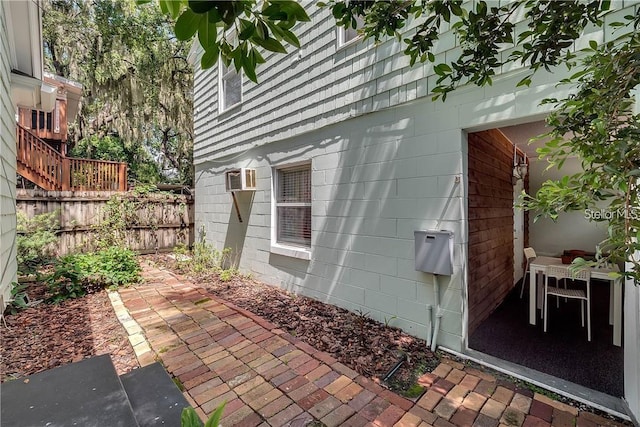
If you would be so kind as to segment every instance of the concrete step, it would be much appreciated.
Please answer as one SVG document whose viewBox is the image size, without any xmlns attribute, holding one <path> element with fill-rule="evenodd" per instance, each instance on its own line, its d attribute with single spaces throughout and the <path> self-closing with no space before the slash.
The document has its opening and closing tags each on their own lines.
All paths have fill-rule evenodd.
<svg viewBox="0 0 640 427">
<path fill-rule="evenodd" d="M 16 380 L 6 382 L 0 385 L 0 419 L 3 427 L 18 426 L 41 426 L 56 427 L 69 426 L 102 427 L 106 426 L 125 427 L 179 426 L 182 409 L 190 405 L 160 363 L 156 363 L 118 377 L 109 355 L 101 355 L 75 363 L 63 366 Z"/>
<path fill-rule="evenodd" d="M 103 355 L 59 367 L 23 378 L 3 383 L 0 387 L 0 399 L 1 403 L 0 416 L 3 427 L 16 426 L 43 426 L 54 427 L 71 426 L 102 427 L 106 426 L 123 427 L 138 427 L 131 405 L 108 354 Z"/>
<path fill-rule="evenodd" d="M 160 363 L 156 363 L 134 370 L 120 377 L 121 381 L 130 401 L 136 419 L 140 427 L 167 426 L 180 426 L 180 421 L 182 410 L 190 406 L 181 392 Z"/>
</svg>

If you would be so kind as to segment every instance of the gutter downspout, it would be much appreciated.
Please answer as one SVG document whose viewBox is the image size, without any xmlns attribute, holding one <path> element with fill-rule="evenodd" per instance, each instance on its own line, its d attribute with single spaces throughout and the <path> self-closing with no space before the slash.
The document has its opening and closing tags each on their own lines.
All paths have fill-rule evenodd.
<svg viewBox="0 0 640 427">
<path fill-rule="evenodd" d="M 437 347 L 437 337 L 440 326 L 440 322 L 442 317 L 442 311 L 440 305 L 440 296 L 438 278 L 437 273 L 434 277 L 434 293 L 435 305 L 436 309 L 435 322 L 433 334 L 431 342 L 431 351 L 435 351 Z"/>
</svg>

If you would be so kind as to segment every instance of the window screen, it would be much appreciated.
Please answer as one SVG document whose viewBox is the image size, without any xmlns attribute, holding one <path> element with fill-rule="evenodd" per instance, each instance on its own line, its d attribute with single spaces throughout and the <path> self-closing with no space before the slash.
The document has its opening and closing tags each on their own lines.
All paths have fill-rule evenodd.
<svg viewBox="0 0 640 427">
<path fill-rule="evenodd" d="M 311 169 L 309 164 L 297 167 L 278 169 L 276 177 L 277 181 L 276 201 L 277 231 L 277 242 L 298 245 L 311 247 Z"/>
<path fill-rule="evenodd" d="M 223 111 L 241 102 L 242 84 L 241 75 L 237 72 L 232 64 L 228 67 L 221 63 L 220 69 L 221 79 L 222 104 L 221 106 Z"/>
</svg>

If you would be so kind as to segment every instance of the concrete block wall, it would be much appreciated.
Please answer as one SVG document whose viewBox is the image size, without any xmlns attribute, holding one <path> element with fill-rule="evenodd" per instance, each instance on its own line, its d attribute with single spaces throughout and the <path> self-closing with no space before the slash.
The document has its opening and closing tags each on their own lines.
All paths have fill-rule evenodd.
<svg viewBox="0 0 640 427">
<path fill-rule="evenodd" d="M 10 297 L 11 283 L 17 280 L 17 267 L 15 243 L 16 231 L 16 211 L 15 207 L 16 181 L 16 170 L 15 111 L 11 99 L 11 83 L 10 54 L 7 23 L 5 19 L 5 3 L 0 2 L 0 137 L 0 293 L 5 304 Z M 4 311 L 5 306 L 0 306 L 0 310 Z"/>
<path fill-rule="evenodd" d="M 422 338 L 427 337 L 427 304 L 433 304 L 433 276 L 414 270 L 414 230 L 444 228 L 455 231 L 456 272 L 452 278 L 441 278 L 440 283 L 444 304 L 444 317 L 439 341 L 453 348 L 461 349 L 462 285 L 462 246 L 466 244 L 461 223 L 465 215 L 461 189 L 463 133 L 456 129 L 456 118 L 452 116 L 439 132 L 424 131 L 417 123 L 433 104 L 421 102 L 405 109 L 396 108 L 351 119 L 306 135 L 259 147 L 230 164 L 207 163 L 197 169 L 196 219 L 205 228 L 208 238 L 220 248 L 231 247 L 238 254 L 241 270 L 251 272 L 266 282 L 352 310 L 358 310 L 381 322 L 388 322 Z M 271 253 L 271 184 L 273 167 L 305 160 L 312 161 L 312 253 L 310 261 Z M 258 190 L 254 193 L 236 193 L 243 223 L 238 221 L 231 195 L 224 189 L 224 171 L 232 167 L 251 167 L 257 170 Z"/>
</svg>

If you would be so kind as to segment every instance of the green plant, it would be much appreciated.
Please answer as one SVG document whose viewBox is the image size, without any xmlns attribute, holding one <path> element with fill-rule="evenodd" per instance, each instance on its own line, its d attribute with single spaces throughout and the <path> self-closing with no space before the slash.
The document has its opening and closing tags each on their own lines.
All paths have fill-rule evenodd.
<svg viewBox="0 0 640 427">
<path fill-rule="evenodd" d="M 18 271 L 22 274 L 30 274 L 36 272 L 38 268 L 48 262 L 55 253 L 55 244 L 57 240 L 55 233 L 58 227 L 58 223 L 57 219 L 58 211 L 41 214 L 29 218 L 22 212 L 18 212 L 17 217 L 17 229 L 18 233 L 16 241 L 17 245 L 17 253 Z"/>
<path fill-rule="evenodd" d="M 206 231 L 202 226 L 199 233 L 199 240 L 193 244 L 190 255 L 186 250 L 185 245 L 177 245 L 173 252 L 176 256 L 176 261 L 180 269 L 192 274 L 204 274 L 211 273 L 218 274 L 220 280 L 224 282 L 229 281 L 240 273 L 235 265 L 231 248 L 225 248 L 221 250 L 216 249 L 206 241 Z"/>
<path fill-rule="evenodd" d="M 139 281 L 141 269 L 137 260 L 135 252 L 128 249 L 115 246 L 92 253 L 80 254 L 73 254 L 62 257 L 54 263 L 54 271 L 46 280 L 48 286 L 51 293 L 50 301 L 59 302 L 71 298 L 75 298 L 105 287 L 114 288 Z"/>
<path fill-rule="evenodd" d="M 54 271 L 45 280 L 51 294 L 47 301 L 55 303 L 61 302 L 67 299 L 80 297 L 86 294 L 82 281 L 83 274 L 82 274 L 77 255 L 68 255 L 58 259 L 54 265 Z"/>
<path fill-rule="evenodd" d="M 140 279 L 140 273 L 141 269 L 137 259 L 136 253 L 129 249 L 118 247 L 112 247 L 96 253 L 95 273 L 103 284 L 110 287 L 115 287 L 138 282 Z"/>
<path fill-rule="evenodd" d="M 395 319 L 397 319 L 397 315 L 396 317 L 395 315 L 388 318 L 385 315 L 384 319 L 384 323 L 385 327 L 389 327 L 390 323 Z"/>
<path fill-rule="evenodd" d="M 27 286 L 26 284 L 21 284 L 17 282 L 12 282 L 11 295 L 11 300 L 7 306 L 6 310 L 11 314 L 15 314 L 15 313 L 28 307 L 26 290 Z"/>
<path fill-rule="evenodd" d="M 235 269 L 231 268 L 230 269 L 222 270 L 219 275 L 220 280 L 224 282 L 230 281 L 233 277 L 235 277 L 237 273 Z"/>
<path fill-rule="evenodd" d="M 203 423 L 202 422 L 195 411 L 192 407 L 188 407 L 183 409 L 181 416 L 181 427 L 202 427 Z M 226 402 L 223 402 L 214 412 L 204 425 L 204 427 L 219 427 L 220 419 L 223 413 Z"/>
</svg>

